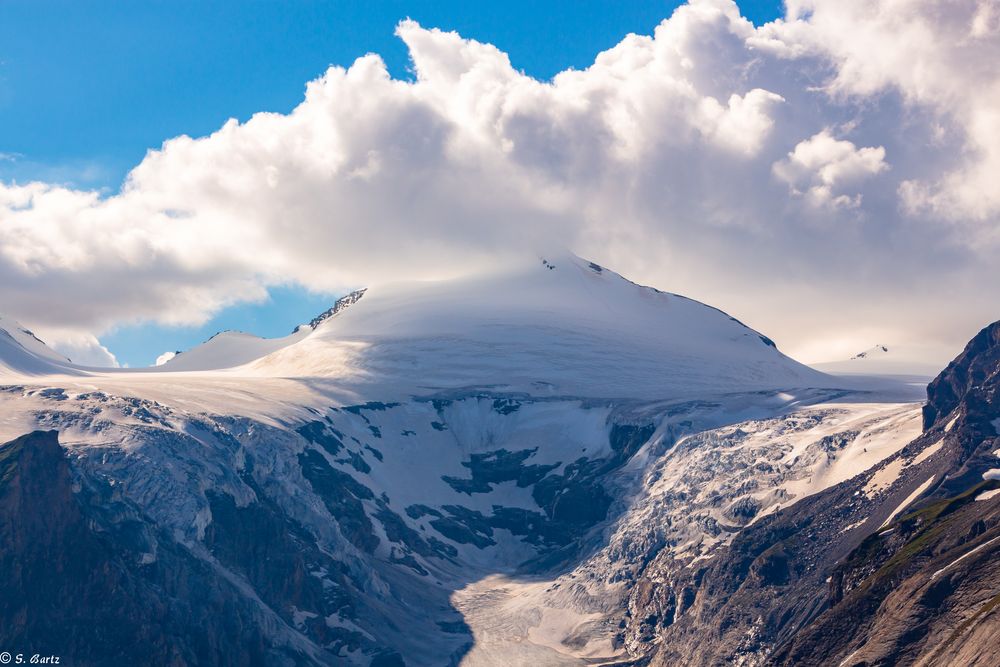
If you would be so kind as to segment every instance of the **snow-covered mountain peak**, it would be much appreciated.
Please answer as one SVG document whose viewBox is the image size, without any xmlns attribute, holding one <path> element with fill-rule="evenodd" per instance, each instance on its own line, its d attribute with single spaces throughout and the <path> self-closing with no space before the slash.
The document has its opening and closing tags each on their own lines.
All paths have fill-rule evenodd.
<svg viewBox="0 0 1000 667">
<path fill-rule="evenodd" d="M 46 343 L 40 339 L 31 331 L 13 320 L 0 316 L 0 330 L 5 332 L 20 345 L 30 352 L 43 358 L 49 359 L 63 363 L 68 363 L 70 360 L 52 349 Z"/>
<path fill-rule="evenodd" d="M 13 320 L 0 316 L 0 370 L 5 370 L 15 374 L 31 376 L 62 372 L 71 367 L 70 360 L 51 349 L 32 332 Z"/>
<path fill-rule="evenodd" d="M 876 345 L 853 356 L 852 359 L 873 359 L 883 357 L 889 353 L 889 349 L 886 345 L 876 344 Z"/>
<path fill-rule="evenodd" d="M 220 370 L 243 365 L 290 345 L 308 336 L 324 322 L 338 314 L 359 300 L 367 290 L 363 288 L 352 292 L 336 301 L 332 307 L 312 319 L 309 323 L 297 326 L 288 336 L 277 338 L 264 338 L 247 332 L 232 330 L 220 331 L 201 344 L 186 351 L 168 352 L 158 358 L 155 368 L 159 368 L 165 371 L 193 371 Z"/>
<path fill-rule="evenodd" d="M 687 298 L 636 284 L 595 263 L 568 254 L 535 258 L 458 279 L 376 285 L 348 296 L 304 338 L 246 366 L 241 372 L 280 377 L 332 377 L 358 388 L 389 387 L 404 393 L 423 393 L 478 387 L 537 394 L 613 397 L 640 397 L 824 385 L 823 376 L 782 355 L 770 340 L 721 311 Z"/>
</svg>

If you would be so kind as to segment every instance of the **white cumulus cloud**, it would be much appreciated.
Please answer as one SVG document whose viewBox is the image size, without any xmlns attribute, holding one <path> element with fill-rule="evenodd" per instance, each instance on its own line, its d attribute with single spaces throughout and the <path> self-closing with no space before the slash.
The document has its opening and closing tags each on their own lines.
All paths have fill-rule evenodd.
<svg viewBox="0 0 1000 667">
<path fill-rule="evenodd" d="M 78 365 L 96 367 L 120 367 L 114 354 L 104 346 L 100 342 L 93 334 L 71 330 L 59 332 L 50 330 L 46 335 L 44 341 L 53 349 Z"/>
<path fill-rule="evenodd" d="M 323 292 L 389 280 L 454 277 L 526 252 L 562 245 L 633 277 L 713 303 L 766 331 L 793 353 L 833 340 L 852 346 L 861 322 L 890 343 L 910 337 L 951 351 L 996 313 L 998 229 L 1000 214 L 1000 96 L 998 16 L 990 0 L 938 3 L 919 0 L 788 0 L 786 18 L 755 29 L 730 0 L 691 0 L 647 35 L 628 35 L 583 70 L 568 70 L 541 82 L 513 68 L 507 55 L 491 45 L 403 20 L 396 31 L 411 53 L 414 81 L 393 80 L 378 55 L 366 55 L 308 83 L 302 103 L 288 114 L 260 113 L 243 123 L 230 121 L 210 136 L 169 138 L 133 169 L 119 192 L 109 195 L 40 182 L 0 184 L 0 309 L 38 329 L 96 334 L 131 321 L 194 324 L 232 303 L 264 299 L 268 285 L 294 283 Z"/>
<path fill-rule="evenodd" d="M 857 148 L 851 141 L 835 139 L 828 130 L 824 130 L 797 144 L 784 160 L 775 163 L 772 168 L 775 175 L 790 185 L 794 193 L 807 196 L 810 202 L 818 206 L 825 205 L 855 207 L 861 204 L 861 195 L 849 195 L 844 189 L 866 178 L 886 170 L 888 166 L 885 161 L 885 150 L 882 146 Z"/>
</svg>

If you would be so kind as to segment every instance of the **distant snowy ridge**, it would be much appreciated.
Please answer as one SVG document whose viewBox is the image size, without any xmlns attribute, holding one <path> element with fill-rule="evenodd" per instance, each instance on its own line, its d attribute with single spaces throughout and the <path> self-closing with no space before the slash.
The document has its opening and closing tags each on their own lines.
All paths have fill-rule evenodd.
<svg viewBox="0 0 1000 667">
<path fill-rule="evenodd" d="M 265 338 L 241 331 L 220 331 L 203 343 L 187 351 L 176 353 L 153 368 L 165 371 L 197 371 L 220 370 L 242 365 L 296 342 L 308 334 L 310 330 L 300 328 L 291 334 L 281 338 Z"/>
<path fill-rule="evenodd" d="M 70 360 L 52 349 L 32 332 L 15 321 L 0 316 L 0 329 L 6 332 L 14 340 L 28 351 L 40 357 L 67 364 Z"/>
<path fill-rule="evenodd" d="M 0 316 L 0 373 L 5 372 L 21 376 L 32 376 L 75 372 L 70 360 L 54 351 L 30 331 L 15 321 Z"/>
<path fill-rule="evenodd" d="M 880 376 L 884 375 L 913 376 L 928 380 L 940 370 L 940 363 L 926 358 L 926 354 L 917 346 L 904 346 L 877 344 L 846 359 L 836 361 L 813 364 L 813 367 L 827 373 L 847 375 L 867 375 Z"/>
<path fill-rule="evenodd" d="M 889 353 L 889 348 L 883 345 L 878 344 L 853 356 L 852 359 L 866 359 L 875 357 Z"/>
<path fill-rule="evenodd" d="M 297 326 L 288 336 L 277 338 L 264 338 L 247 332 L 228 330 L 218 332 L 203 343 L 187 351 L 167 352 L 159 357 L 155 366 L 165 371 L 195 371 L 218 370 L 244 365 L 282 348 L 289 346 L 307 336 L 322 323 L 341 312 L 360 299 L 367 289 L 359 289 L 335 301 L 334 306 L 314 318 L 307 324 Z"/>
</svg>

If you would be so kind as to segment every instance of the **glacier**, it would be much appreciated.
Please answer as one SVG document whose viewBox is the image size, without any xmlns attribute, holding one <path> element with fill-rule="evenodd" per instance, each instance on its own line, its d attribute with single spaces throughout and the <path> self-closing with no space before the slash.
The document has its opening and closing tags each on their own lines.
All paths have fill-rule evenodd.
<svg viewBox="0 0 1000 667">
<path fill-rule="evenodd" d="M 868 387 L 811 369 L 782 354 L 770 339 L 713 307 L 628 280 L 606 268 L 569 254 L 526 260 L 489 273 L 442 281 L 370 286 L 280 340 L 227 331 L 153 369 L 98 369 L 75 366 L 9 320 L 0 321 L 0 443 L 34 431 L 56 431 L 73 478 L 73 491 L 92 524 L 108 535 L 130 525 L 123 566 L 136 581 L 151 581 L 166 598 L 187 586 L 207 586 L 252 627 L 270 664 L 586 664 L 624 660 L 640 648 L 621 630 L 638 575 L 654 561 L 683 566 L 712 559 L 739 531 L 773 512 L 879 465 L 920 433 L 920 405 L 911 385 Z"/>
</svg>

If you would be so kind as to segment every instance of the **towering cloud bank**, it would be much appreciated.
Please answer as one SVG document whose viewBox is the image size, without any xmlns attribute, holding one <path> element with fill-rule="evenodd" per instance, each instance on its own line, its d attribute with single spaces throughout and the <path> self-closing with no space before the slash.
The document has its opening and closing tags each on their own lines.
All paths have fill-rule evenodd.
<svg viewBox="0 0 1000 667">
<path fill-rule="evenodd" d="M 1000 163 L 1000 10 L 989 0 L 942 3 L 913 0 L 789 0 L 786 19 L 755 28 L 729 0 L 692 0 L 659 25 L 652 36 L 629 35 L 583 71 L 564 71 L 546 83 L 515 70 L 506 55 L 492 46 L 403 20 L 396 30 L 412 55 L 414 81 L 393 80 L 378 55 L 362 56 L 348 69 L 334 67 L 307 85 L 305 100 L 288 115 L 261 113 L 242 124 L 232 120 L 207 138 L 171 138 L 136 166 L 119 192 L 109 196 L 42 183 L 0 184 L 0 301 L 10 314 L 37 326 L 78 336 L 137 319 L 190 324 L 233 302 L 262 298 L 267 285 L 286 281 L 325 291 L 396 278 L 432 278 L 458 274 L 526 252 L 563 245 L 632 276 L 707 300 L 781 335 L 793 353 L 836 342 L 833 357 L 908 333 L 943 344 L 965 340 L 969 329 L 995 316 L 988 289 L 1000 287 L 997 271 Z M 945 315 L 938 323 L 923 321 L 930 302 Z"/>
</svg>

